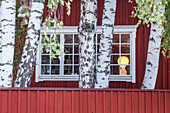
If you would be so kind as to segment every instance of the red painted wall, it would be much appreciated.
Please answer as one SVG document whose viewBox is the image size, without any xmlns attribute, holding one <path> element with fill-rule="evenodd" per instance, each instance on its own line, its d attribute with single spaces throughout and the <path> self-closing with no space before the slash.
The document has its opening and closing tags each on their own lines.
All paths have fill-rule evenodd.
<svg viewBox="0 0 170 113">
<path fill-rule="evenodd" d="M 146 58 L 148 45 L 148 41 L 149 37 L 150 29 L 143 25 L 140 25 L 137 30 L 136 39 L 136 83 L 120 82 L 110 82 L 109 85 L 110 88 L 140 88 L 144 76 L 145 70 Z M 131 18 L 130 15 L 134 5 L 135 5 L 134 1 L 133 4 L 128 3 L 128 0 L 117 0 L 116 16 L 115 21 L 115 25 L 134 25 L 137 23 L 137 19 L 135 18 Z M 157 80 L 156 85 L 156 89 L 170 89 L 170 63 L 168 59 L 164 58 L 162 54 L 160 54 L 159 68 Z M 69 16 L 66 15 L 66 11 L 64 9 L 64 15 L 63 19 L 65 27 L 66 26 L 78 26 L 80 17 L 80 0 L 74 0 L 71 6 L 71 15 Z M 78 87 L 78 82 L 74 82 L 70 81 L 69 82 L 63 81 L 48 81 L 35 83 L 35 73 L 32 78 L 31 88 L 32 87 Z M 102 15 L 104 2 L 103 1 L 105 0 L 98 0 L 98 26 L 100 26 L 102 22 Z M 45 11 L 44 14 L 44 16 L 47 15 L 47 11 Z"/>
<path fill-rule="evenodd" d="M 52 88 L 54 89 L 46 88 L 10 88 L 0 88 L 0 113 L 169 113 L 170 109 L 169 104 L 170 106 L 170 90 L 164 91 L 166 90 L 139 90 L 117 89 L 106 89 L 102 90 L 90 89 L 68 89 L 70 88 L 64 89 L 60 89 Z"/>
</svg>

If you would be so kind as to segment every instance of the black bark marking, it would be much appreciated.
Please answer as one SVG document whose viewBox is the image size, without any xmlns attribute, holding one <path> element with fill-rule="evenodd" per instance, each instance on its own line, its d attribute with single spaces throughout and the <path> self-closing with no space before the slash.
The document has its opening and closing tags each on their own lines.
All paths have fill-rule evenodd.
<svg viewBox="0 0 170 113">
<path fill-rule="evenodd" d="M 155 48 L 153 49 L 159 50 L 161 48 Z"/>
<path fill-rule="evenodd" d="M 147 65 L 151 65 L 152 68 L 153 64 L 151 62 L 147 62 Z"/>
<path fill-rule="evenodd" d="M 151 72 L 151 70 L 149 69 L 146 71 Z"/>
<path fill-rule="evenodd" d="M 87 45 L 86 48 L 89 49 L 89 45 Z"/>
<path fill-rule="evenodd" d="M 153 24 L 156 25 L 154 24 L 158 25 L 154 20 Z"/>
<path fill-rule="evenodd" d="M 12 22 L 12 20 L 4 19 L 2 19 L 1 22 L 5 21 L 10 22 Z"/>
<path fill-rule="evenodd" d="M 147 89 L 147 88 L 142 82 L 141 88 L 143 89 Z"/>
<path fill-rule="evenodd" d="M 5 79 L 1 77 L 1 81 L 4 81 Z"/>
<path fill-rule="evenodd" d="M 155 40 L 152 36 L 149 40 L 149 41 L 153 41 L 155 44 Z"/>
<path fill-rule="evenodd" d="M 152 29 L 153 32 L 156 32 L 156 29 Z"/>
<path fill-rule="evenodd" d="M 147 53 L 152 55 L 152 52 L 149 52 Z"/>
<path fill-rule="evenodd" d="M 83 31 L 88 32 L 92 32 L 93 31 L 95 27 L 94 28 L 94 24 L 87 22 L 83 22 L 81 26 L 82 30 Z"/>
</svg>

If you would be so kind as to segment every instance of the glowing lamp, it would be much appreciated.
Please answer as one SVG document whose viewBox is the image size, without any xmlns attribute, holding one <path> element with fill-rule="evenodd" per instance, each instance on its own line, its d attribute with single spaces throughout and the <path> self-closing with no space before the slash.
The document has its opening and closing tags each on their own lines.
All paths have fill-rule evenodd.
<svg viewBox="0 0 170 113">
<path fill-rule="evenodd" d="M 129 65 L 129 61 L 128 57 L 124 56 L 120 56 L 122 57 L 118 58 L 117 62 L 118 62 L 119 65 L 120 63 L 121 71 L 121 75 L 127 75 L 127 70 L 125 68 L 128 63 Z"/>
</svg>

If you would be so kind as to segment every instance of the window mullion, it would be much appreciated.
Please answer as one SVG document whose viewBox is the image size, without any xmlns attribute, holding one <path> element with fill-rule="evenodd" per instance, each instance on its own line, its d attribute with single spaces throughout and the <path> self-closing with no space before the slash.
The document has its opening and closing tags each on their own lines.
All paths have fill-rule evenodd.
<svg viewBox="0 0 170 113">
<path fill-rule="evenodd" d="M 119 56 L 120 60 L 119 71 L 120 73 L 119 74 L 121 75 L 121 34 L 119 34 Z"/>
<path fill-rule="evenodd" d="M 60 50 L 62 57 L 61 55 L 60 62 L 60 76 L 63 76 L 64 74 L 64 34 L 60 34 Z"/>
<path fill-rule="evenodd" d="M 52 41 L 51 36 L 50 34 L 50 76 L 51 74 L 51 50 L 52 52 L 51 47 L 51 39 Z"/>
<path fill-rule="evenodd" d="M 73 47 L 72 56 L 72 74 L 74 74 L 74 33 L 72 39 L 73 37 L 73 44 L 72 49 Z"/>
</svg>

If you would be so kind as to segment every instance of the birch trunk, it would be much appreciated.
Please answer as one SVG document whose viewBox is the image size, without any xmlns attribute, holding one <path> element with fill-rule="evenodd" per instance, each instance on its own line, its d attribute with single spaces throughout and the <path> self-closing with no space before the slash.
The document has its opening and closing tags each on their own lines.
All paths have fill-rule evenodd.
<svg viewBox="0 0 170 113">
<path fill-rule="evenodd" d="M 0 5 L 1 3 L 0 9 L 1 7 L 0 16 L 0 24 L 1 22 L 0 29 L 0 37 L 2 49 L 2 51 L 0 51 L 0 87 L 11 87 L 12 85 L 12 80 L 13 76 L 12 74 L 13 64 L 14 48 L 15 30 L 15 23 L 16 1 L 14 0 L 1 0 Z"/>
<path fill-rule="evenodd" d="M 36 55 L 37 51 L 38 43 L 40 35 L 41 24 L 43 15 L 44 4 L 44 0 L 32 0 L 32 4 L 30 14 L 29 22 L 28 27 L 27 34 L 24 47 L 23 49 L 23 53 L 21 59 L 21 61 L 19 65 L 19 69 L 17 73 L 17 76 L 15 82 L 15 87 L 29 87 L 30 85 L 32 74 L 33 76 L 34 67 L 36 59 Z"/>
<path fill-rule="evenodd" d="M 97 0 L 81 0 L 81 14 L 79 26 L 79 41 L 80 39 L 79 46 L 79 66 L 79 72 L 80 76 L 79 85 L 80 88 L 94 88 L 95 82 L 95 75 L 94 71 L 95 67 L 95 55 L 94 42 L 96 30 L 97 18 Z"/>
<path fill-rule="evenodd" d="M 102 25 L 102 33 L 100 39 L 99 55 L 98 57 L 97 68 L 96 79 L 95 88 L 108 88 L 108 85 L 109 81 L 108 81 L 110 74 L 110 61 L 112 45 L 114 26 L 115 17 L 116 7 L 116 0 L 105 0 L 103 12 Z"/>
<path fill-rule="evenodd" d="M 153 23 L 155 24 L 151 25 L 150 35 L 149 40 L 147 56 L 146 67 L 144 78 L 141 88 L 142 89 L 154 89 L 155 87 L 158 70 L 159 62 L 159 57 L 161 41 L 161 37 L 163 29 L 163 26 L 159 27 L 159 24 L 157 23 Z M 162 11 L 162 7 L 160 7 L 160 11 L 161 9 L 163 14 L 165 10 L 165 6 Z M 158 1 L 160 0 L 156 0 Z"/>
</svg>

